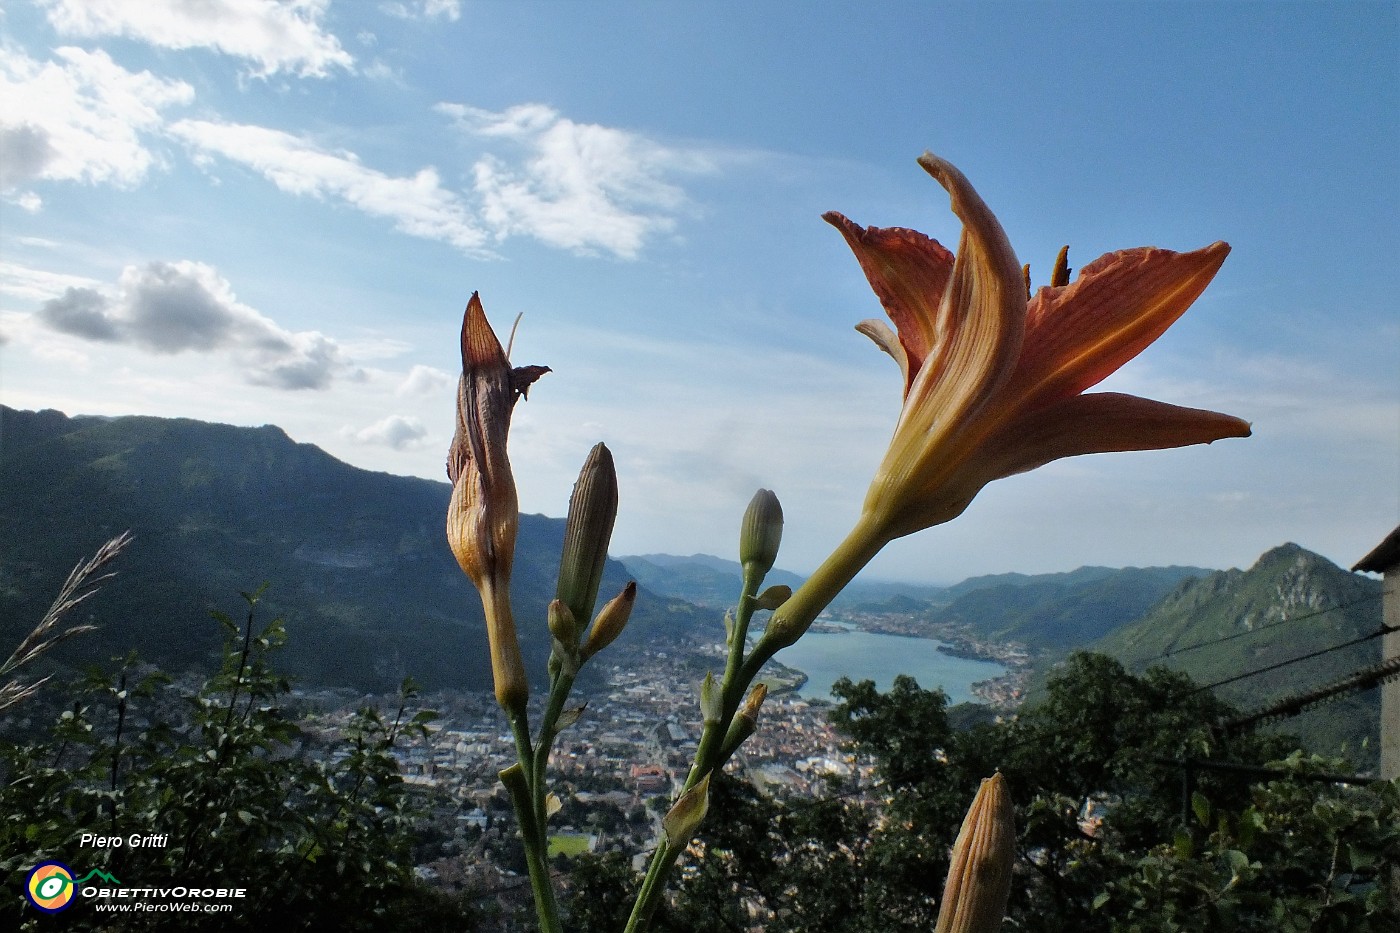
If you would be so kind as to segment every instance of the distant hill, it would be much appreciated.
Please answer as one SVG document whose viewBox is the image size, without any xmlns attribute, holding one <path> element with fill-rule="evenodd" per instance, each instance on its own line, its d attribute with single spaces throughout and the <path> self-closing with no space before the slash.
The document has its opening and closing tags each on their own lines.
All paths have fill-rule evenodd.
<svg viewBox="0 0 1400 933">
<path fill-rule="evenodd" d="M 976 578 L 949 589 L 960 594 L 947 605 L 929 610 L 930 621 L 965 625 L 985 641 L 1019 641 L 1036 650 L 1059 650 L 1086 645 L 1121 626 L 1134 622 L 1184 581 L 1213 573 L 1203 568 L 1173 566 L 1158 568 L 1084 568 L 1068 573 L 1031 576 L 1012 574 Z"/>
<path fill-rule="evenodd" d="M 242 428 L 183 419 L 69 417 L 57 411 L 29 412 L 0 407 L 0 646 L 12 645 L 37 621 L 72 566 L 107 539 L 129 528 L 135 541 L 113 566 L 120 575 L 80 609 L 102 628 L 62 646 L 59 658 L 75 664 L 133 650 L 176 673 L 192 665 L 203 670 L 222 637 L 208 610 L 218 607 L 242 620 L 240 593 L 268 582 L 264 621 L 276 612 L 286 618 L 291 637 L 284 657 L 289 672 L 312 683 L 378 690 L 395 686 L 407 674 L 429 688 L 489 689 L 490 677 L 481 604 L 446 546 L 443 528 L 449 484 L 356 469 L 309 444 L 297 444 L 277 427 Z M 553 594 L 563 533 L 563 519 L 523 515 L 512 587 L 529 672 L 543 674 L 549 645 L 541 623 Z M 718 626 L 712 613 L 642 590 L 626 640 L 673 636 L 701 623 Z M 623 565 L 610 560 L 602 586 L 603 599 L 615 594 L 629 578 Z"/>
<path fill-rule="evenodd" d="M 1099 566 L 1083 566 L 1072 571 L 1056 573 L 1032 575 L 1014 572 L 971 577 L 947 588 L 948 599 L 955 599 L 972 591 L 1003 586 L 1024 586 L 1036 584 L 1053 584 L 1067 586 L 1096 582 L 1116 573 L 1118 569 Z"/>
<path fill-rule="evenodd" d="M 1058 649 L 1086 644 L 1116 627 L 1136 620 L 1183 580 L 1213 573 L 1205 568 L 1172 566 L 1161 568 L 1131 568 L 1083 567 L 1071 572 L 1036 575 L 1013 573 L 973 577 L 949 588 L 888 581 L 854 581 L 837 599 L 834 606 L 851 611 L 919 615 L 932 622 L 966 625 L 985 641 L 1022 641 L 1034 649 Z M 618 558 L 639 582 L 660 593 L 700 605 L 721 608 L 734 604 L 742 580 L 739 563 L 705 554 L 686 556 L 650 554 Z M 800 585 L 805 577 L 775 568 L 766 579 L 766 584 Z"/>
<path fill-rule="evenodd" d="M 686 557 L 664 554 L 646 554 L 617 558 L 640 584 L 665 595 L 702 606 L 721 609 L 732 606 L 737 599 L 742 582 L 742 567 L 738 562 L 704 554 L 696 554 Z M 774 567 L 765 578 L 765 586 L 783 584 L 796 588 L 806 578 Z"/>
<path fill-rule="evenodd" d="M 1145 616 L 1112 632 L 1090 646 L 1139 669 L 1158 663 L 1185 671 L 1204 685 L 1346 642 L 1377 630 L 1381 622 L 1381 582 L 1341 569 L 1323 557 L 1290 543 L 1265 552 L 1249 570 L 1230 569 L 1183 582 Z M 1260 707 L 1287 694 L 1318 687 L 1380 660 L 1380 639 L 1375 639 L 1219 688 L 1218 695 L 1247 710 Z M 1378 729 L 1378 691 L 1374 690 L 1326 705 L 1281 724 L 1282 730 L 1302 735 L 1314 749 L 1334 751 L 1345 745 L 1355 754 L 1363 738 L 1369 738 L 1373 753 Z M 1370 752 L 1355 757 L 1369 760 Z"/>
<path fill-rule="evenodd" d="M 687 556 L 655 553 L 617 557 L 639 581 L 658 592 L 696 604 L 714 608 L 727 608 L 734 604 L 742 582 L 742 566 L 736 561 L 699 553 Z M 918 608 L 945 601 L 944 587 L 895 581 L 865 580 L 858 578 L 837 596 L 832 605 L 874 611 L 899 611 L 883 605 L 890 600 L 897 600 L 898 604 Z M 805 581 L 805 576 L 774 567 L 765 578 L 765 586 L 784 584 L 795 589 Z"/>
</svg>

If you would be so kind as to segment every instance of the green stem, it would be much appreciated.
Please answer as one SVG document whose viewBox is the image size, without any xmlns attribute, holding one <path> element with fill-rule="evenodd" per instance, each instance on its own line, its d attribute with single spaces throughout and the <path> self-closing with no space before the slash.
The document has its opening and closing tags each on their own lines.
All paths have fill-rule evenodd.
<svg viewBox="0 0 1400 933">
<path fill-rule="evenodd" d="M 538 744 L 533 751 L 530 776 L 537 832 L 546 853 L 548 844 L 547 767 L 553 744 L 558 734 L 557 723 L 574 681 L 574 676 L 561 672 L 554 678 L 548 703 L 541 725 Z"/>
<path fill-rule="evenodd" d="M 547 850 L 540 843 L 536 822 L 533 815 L 530 782 L 523 767 L 518 763 L 500 772 L 500 779 L 507 789 L 521 825 L 521 832 L 536 911 L 542 933 L 563 933 L 548 867 Z"/>
<path fill-rule="evenodd" d="M 876 555 L 888 540 L 879 528 L 863 514 L 853 529 L 824 562 L 771 617 L 765 632 L 743 667 L 741 674 L 751 681 L 766 662 L 780 650 L 795 643 L 829 604 Z"/>
<path fill-rule="evenodd" d="M 746 571 L 722 686 L 723 712 L 720 721 L 707 724 L 682 792 L 693 787 L 719 764 L 724 751 L 724 741 L 742 698 L 764 665 L 777 651 L 796 642 L 826 607 L 887 542 L 883 532 L 863 515 L 849 534 L 816 571 L 770 618 L 767 629 L 747 660 L 743 655 L 753 608 L 753 599 L 762 577 Z M 644 933 L 661 899 L 676 859 L 690 840 L 663 840 L 654 853 L 624 933 Z"/>
<path fill-rule="evenodd" d="M 543 821 L 536 806 L 531 777 L 534 760 L 534 753 L 530 739 L 528 717 L 522 713 L 508 713 L 517 747 L 518 764 L 501 772 L 500 776 L 510 795 L 519 823 L 537 915 L 542 933 L 563 933 L 556 899 L 548 867 L 547 838 L 543 830 Z"/>
<path fill-rule="evenodd" d="M 682 790 L 682 794 L 694 787 L 720 763 L 725 738 L 752 677 L 742 678 L 744 651 L 747 645 L 747 633 L 755 606 L 755 596 L 764 576 L 750 565 L 746 565 L 724 673 L 721 683 L 722 710 L 720 720 L 706 723 L 692 766 Z M 688 844 L 689 840 L 670 840 L 663 837 L 654 854 L 626 927 L 626 933 L 635 933 L 646 929 L 664 893 L 667 881 L 676 859 Z"/>
</svg>

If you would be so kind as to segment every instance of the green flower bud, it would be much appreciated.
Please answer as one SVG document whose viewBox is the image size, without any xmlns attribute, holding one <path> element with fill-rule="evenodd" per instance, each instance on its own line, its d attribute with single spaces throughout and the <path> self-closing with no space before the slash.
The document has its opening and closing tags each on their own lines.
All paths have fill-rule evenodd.
<svg viewBox="0 0 1400 933">
<path fill-rule="evenodd" d="M 596 617 L 581 652 L 581 658 L 585 661 L 613 642 L 622 632 L 626 625 L 636 598 L 636 584 L 633 580 L 627 584 L 619 595 L 605 604 Z"/>
<path fill-rule="evenodd" d="M 723 742 L 720 763 L 716 767 L 717 771 L 735 753 L 740 745 L 756 731 L 759 710 L 766 697 L 768 690 L 766 684 L 759 683 L 752 688 L 733 719 Z"/>
<path fill-rule="evenodd" d="M 777 497 L 771 490 L 760 489 L 753 497 L 744 515 L 741 527 L 739 551 L 740 561 L 746 572 L 756 572 L 760 577 L 771 569 L 776 559 L 782 535 L 783 513 Z"/>
<path fill-rule="evenodd" d="M 684 847 L 697 831 L 707 812 L 710 775 L 708 773 L 701 781 L 681 796 L 663 818 L 662 825 L 668 844 L 678 847 Z"/>
<path fill-rule="evenodd" d="M 586 620 L 592 617 L 618 507 L 618 488 L 612 455 L 603 443 L 598 443 L 590 452 L 571 494 L 556 594 L 569 608 L 575 620 Z"/>
<path fill-rule="evenodd" d="M 579 635 L 576 619 L 568 605 L 561 600 L 556 598 L 548 605 L 548 626 L 551 634 L 566 646 L 574 646 L 578 645 Z"/>
<path fill-rule="evenodd" d="M 723 700 L 722 693 L 715 681 L 713 673 L 707 672 L 706 676 L 702 682 L 700 693 L 700 702 L 703 721 L 706 726 L 716 723 L 722 718 L 723 706 Z"/>
</svg>

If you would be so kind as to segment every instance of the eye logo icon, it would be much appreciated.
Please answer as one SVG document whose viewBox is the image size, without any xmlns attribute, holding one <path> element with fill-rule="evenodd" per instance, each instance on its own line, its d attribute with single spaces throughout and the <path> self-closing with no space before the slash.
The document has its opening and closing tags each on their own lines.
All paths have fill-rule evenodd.
<svg viewBox="0 0 1400 933">
<path fill-rule="evenodd" d="M 41 863 L 32 870 L 27 878 L 25 892 L 30 903 L 39 910 L 48 913 L 57 913 L 69 907 L 74 899 L 75 887 L 73 873 L 69 867 L 59 862 L 51 861 Z"/>
</svg>

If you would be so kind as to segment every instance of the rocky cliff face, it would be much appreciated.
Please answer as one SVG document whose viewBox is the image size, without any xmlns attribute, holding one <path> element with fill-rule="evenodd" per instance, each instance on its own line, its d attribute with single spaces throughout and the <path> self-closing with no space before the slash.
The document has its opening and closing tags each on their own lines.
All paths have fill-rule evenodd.
<svg viewBox="0 0 1400 933">
<path fill-rule="evenodd" d="M 1381 582 L 1346 570 L 1291 542 L 1264 553 L 1249 570 L 1232 569 L 1182 583 L 1139 621 L 1110 634 L 1092 646 L 1140 669 L 1155 663 L 1183 669 L 1204 685 L 1351 641 L 1378 630 L 1381 618 Z M 1379 639 L 1373 639 L 1220 688 L 1220 696 L 1247 709 L 1333 681 L 1380 659 Z M 1359 751 L 1363 739 L 1373 746 L 1379 729 L 1376 690 L 1334 702 L 1283 724 L 1283 729 L 1305 735 L 1318 750 L 1345 747 L 1368 761 L 1374 750 Z"/>
</svg>

